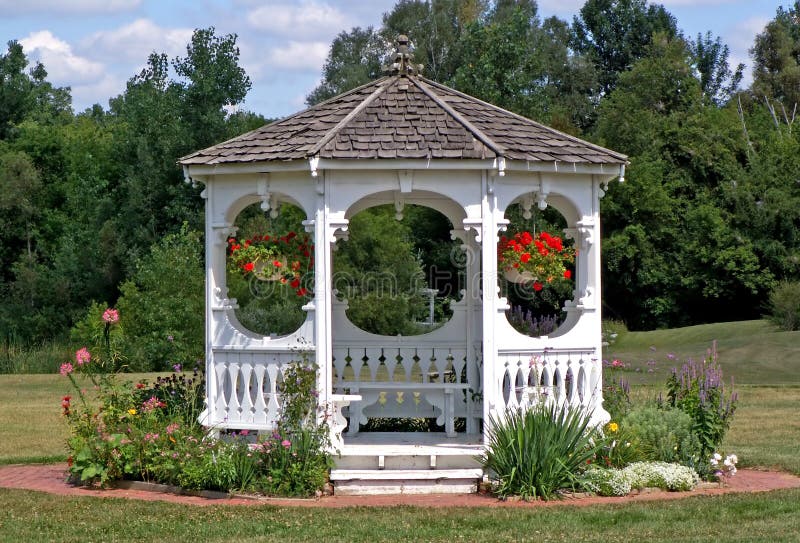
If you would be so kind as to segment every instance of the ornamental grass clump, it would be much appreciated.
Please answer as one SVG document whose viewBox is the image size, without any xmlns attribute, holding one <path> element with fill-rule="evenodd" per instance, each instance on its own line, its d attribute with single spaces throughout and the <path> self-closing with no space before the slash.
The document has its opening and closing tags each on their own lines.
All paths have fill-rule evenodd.
<svg viewBox="0 0 800 543">
<path fill-rule="evenodd" d="M 584 410 L 566 405 L 557 405 L 553 402 L 542 402 L 524 411 L 518 410 L 509 411 L 498 417 L 490 416 L 489 447 L 481 461 L 495 483 L 495 491 L 499 497 L 519 496 L 525 499 L 541 498 L 546 500 L 555 497 L 560 489 L 574 487 L 578 476 L 601 448 L 597 433 L 589 424 L 591 414 Z"/>
</svg>

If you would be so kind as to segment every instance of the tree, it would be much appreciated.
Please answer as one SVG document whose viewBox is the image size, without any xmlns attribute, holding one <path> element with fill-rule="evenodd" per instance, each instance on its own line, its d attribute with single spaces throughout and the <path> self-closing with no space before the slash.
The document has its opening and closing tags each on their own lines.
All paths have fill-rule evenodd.
<svg viewBox="0 0 800 543">
<path fill-rule="evenodd" d="M 800 0 L 795 0 L 794 6 L 787 10 L 782 7 L 778 8 L 776 16 L 756 38 L 754 46 L 750 51 L 754 61 L 752 90 L 758 95 L 779 100 L 791 116 L 800 102 Z"/>
<path fill-rule="evenodd" d="M 398 35 L 403 34 L 408 36 L 414 48 L 414 62 L 423 64 L 423 74 L 428 78 L 444 83 L 454 75 L 461 62 L 460 41 L 469 26 L 477 21 L 489 6 L 487 0 L 435 0 L 431 1 L 411 0 L 400 0 L 389 13 L 384 14 L 381 34 L 386 42 L 392 44 L 396 41 Z"/>
<path fill-rule="evenodd" d="M 743 78 L 744 65 L 740 63 L 733 72 L 728 63 L 729 51 L 728 45 L 723 45 L 719 37 L 712 41 L 711 33 L 707 32 L 705 36 L 698 34 L 697 39 L 688 44 L 693 57 L 697 72 L 699 73 L 701 88 L 707 99 L 719 106 L 724 105 L 737 90 Z"/>
<path fill-rule="evenodd" d="M 569 34 L 567 24 L 555 18 L 550 18 L 541 26 L 537 17 L 535 3 L 513 8 L 505 4 L 498 4 L 485 19 L 472 24 L 461 40 L 462 62 L 451 83 L 462 91 L 525 116 L 553 124 L 558 128 L 576 133 L 593 122 L 593 107 L 591 98 L 595 93 L 596 81 L 593 67 L 584 58 L 572 54 L 568 48 Z"/>
<path fill-rule="evenodd" d="M 661 5 L 648 5 L 646 0 L 587 0 L 573 21 L 574 43 L 576 50 L 589 55 L 598 71 L 600 85 L 602 94 L 606 95 L 614 88 L 621 73 L 630 69 L 637 60 L 645 56 L 654 33 L 659 32 L 664 33 L 670 39 L 678 35 L 677 23 L 674 17 Z"/>
<path fill-rule="evenodd" d="M 364 29 L 356 27 L 349 32 L 342 32 L 334 39 L 324 66 L 322 81 L 306 98 L 306 104 L 313 105 L 322 102 L 332 97 L 357 87 L 379 77 L 382 69 L 382 60 L 389 53 L 389 48 L 376 31 L 371 26 Z"/>
</svg>

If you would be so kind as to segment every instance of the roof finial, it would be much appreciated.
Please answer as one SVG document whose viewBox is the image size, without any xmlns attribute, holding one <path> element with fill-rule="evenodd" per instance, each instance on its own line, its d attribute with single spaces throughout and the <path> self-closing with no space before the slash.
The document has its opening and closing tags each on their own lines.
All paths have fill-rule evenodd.
<svg viewBox="0 0 800 543">
<path fill-rule="evenodd" d="M 413 55 L 409 50 L 409 39 L 406 35 L 400 34 L 397 39 L 397 49 L 394 56 L 394 60 L 391 65 L 384 67 L 384 71 L 392 75 L 414 75 L 419 74 L 423 67 L 421 64 L 412 64 Z"/>
</svg>

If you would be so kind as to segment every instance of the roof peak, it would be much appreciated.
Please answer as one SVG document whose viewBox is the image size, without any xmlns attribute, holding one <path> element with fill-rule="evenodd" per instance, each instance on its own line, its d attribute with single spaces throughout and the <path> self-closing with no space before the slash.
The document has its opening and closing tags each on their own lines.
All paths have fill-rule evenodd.
<svg viewBox="0 0 800 543">
<path fill-rule="evenodd" d="M 410 51 L 409 46 L 410 41 L 407 35 L 402 34 L 397 37 L 396 44 L 397 48 L 394 55 L 393 63 L 383 67 L 384 73 L 388 75 L 419 75 L 423 68 L 423 64 L 412 64 L 413 55 Z"/>
</svg>

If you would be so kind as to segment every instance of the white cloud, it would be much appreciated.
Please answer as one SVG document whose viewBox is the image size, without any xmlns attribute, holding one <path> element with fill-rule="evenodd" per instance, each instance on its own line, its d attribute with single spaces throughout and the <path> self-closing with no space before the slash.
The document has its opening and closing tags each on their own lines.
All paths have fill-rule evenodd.
<svg viewBox="0 0 800 543">
<path fill-rule="evenodd" d="M 270 53 L 269 60 L 269 64 L 275 67 L 283 69 L 320 71 L 323 66 L 329 50 L 329 44 L 325 42 L 302 42 L 290 41 L 286 46 L 280 47 L 274 47 Z"/>
<path fill-rule="evenodd" d="M 739 22 L 731 28 L 722 36 L 725 43 L 729 44 L 730 52 L 729 63 L 733 69 L 741 62 L 746 66 L 742 86 L 746 88 L 752 81 L 752 62 L 749 55 L 749 50 L 754 44 L 756 35 L 762 32 L 771 19 L 765 17 L 752 17 Z"/>
<path fill-rule="evenodd" d="M 539 8 L 539 17 L 545 17 L 554 14 L 562 18 L 567 18 L 571 20 L 573 15 L 577 14 L 584 5 L 586 0 L 541 0 L 537 3 Z"/>
<path fill-rule="evenodd" d="M 98 103 L 106 109 L 108 106 L 108 100 L 124 92 L 127 81 L 123 78 L 114 76 L 110 74 L 106 74 L 101 80 L 90 84 L 81 84 L 72 86 L 71 94 L 73 99 L 74 108 L 76 112 L 80 112 L 94 104 Z"/>
<path fill-rule="evenodd" d="M 142 0 L 26 0 L 22 1 L 16 0 L 0 0 L 0 12 L 4 15 L 20 15 L 31 14 L 50 15 L 54 14 L 65 15 L 106 14 L 130 11 L 141 6 Z"/>
<path fill-rule="evenodd" d="M 175 28 L 171 29 L 160 27 L 151 20 L 142 18 L 124 26 L 112 30 L 96 32 L 81 42 L 81 49 L 103 58 L 119 60 L 120 58 L 143 63 L 151 52 L 166 53 L 170 56 L 175 56 L 183 53 L 192 36 L 192 30 L 187 28 Z"/>
<path fill-rule="evenodd" d="M 47 71 L 49 80 L 60 85 L 72 85 L 78 82 L 88 82 L 97 81 L 103 74 L 105 68 L 102 64 L 77 55 L 73 52 L 70 44 L 56 37 L 48 30 L 34 32 L 19 41 L 27 55 L 31 58 L 43 63 Z"/>
<path fill-rule="evenodd" d="M 283 36 L 298 38 L 312 37 L 318 39 L 327 39 L 332 37 L 349 26 L 349 19 L 339 10 L 325 3 L 319 3 L 312 1 L 305 1 L 299 5 L 276 3 L 262 6 L 252 10 L 247 14 L 247 22 L 255 28 Z"/>
</svg>

